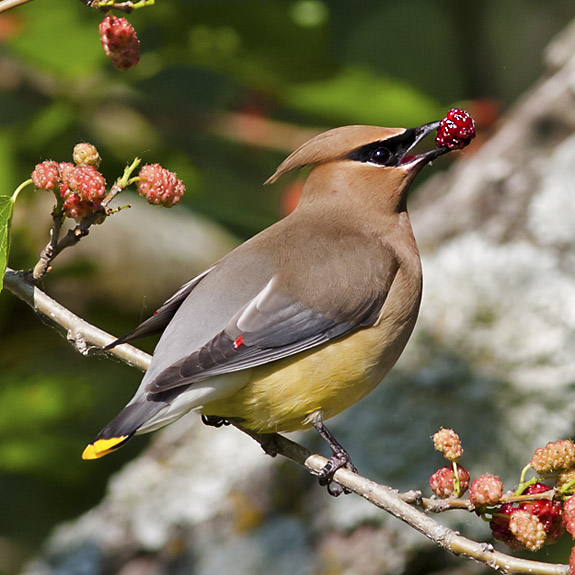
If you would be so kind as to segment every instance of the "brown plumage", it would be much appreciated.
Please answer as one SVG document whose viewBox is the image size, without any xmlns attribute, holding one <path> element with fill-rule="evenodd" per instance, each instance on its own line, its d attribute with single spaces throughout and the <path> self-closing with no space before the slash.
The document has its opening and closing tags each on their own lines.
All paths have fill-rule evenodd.
<svg viewBox="0 0 575 575">
<path fill-rule="evenodd" d="M 408 155 L 413 145 L 438 126 L 434 123 L 410 130 L 351 125 L 321 134 L 299 148 L 281 164 L 268 182 L 274 182 L 286 172 L 312 166 L 296 211 L 235 249 L 206 272 L 185 285 L 154 316 L 114 345 L 163 331 L 149 369 L 133 399 L 84 451 L 84 458 L 96 458 L 113 450 L 134 434 L 152 431 L 178 418 L 193 408 L 203 414 L 208 422 L 230 421 L 261 434 L 315 426 L 330 443 L 334 454 L 323 475 L 329 475 L 340 465 L 350 465 L 348 456 L 324 427 L 323 420 L 332 417 L 373 390 L 400 356 L 415 325 L 421 298 L 421 269 L 419 256 L 406 208 L 407 187 L 422 167 L 448 150 L 442 147 L 418 156 Z"/>
</svg>

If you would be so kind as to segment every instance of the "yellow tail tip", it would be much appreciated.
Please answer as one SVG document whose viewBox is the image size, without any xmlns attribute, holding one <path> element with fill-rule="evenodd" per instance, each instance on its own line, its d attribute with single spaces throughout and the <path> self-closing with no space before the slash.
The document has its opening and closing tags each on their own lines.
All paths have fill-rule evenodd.
<svg viewBox="0 0 575 575">
<path fill-rule="evenodd" d="M 108 439 L 100 439 L 89 445 L 85 448 L 82 454 L 82 460 L 93 460 L 104 456 L 121 446 L 130 437 L 127 435 Z"/>
</svg>

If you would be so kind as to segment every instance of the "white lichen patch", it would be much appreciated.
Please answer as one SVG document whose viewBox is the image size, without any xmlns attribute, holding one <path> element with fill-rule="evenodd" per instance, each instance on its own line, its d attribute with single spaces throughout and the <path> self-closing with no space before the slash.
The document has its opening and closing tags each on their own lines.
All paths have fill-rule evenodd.
<svg viewBox="0 0 575 575">
<path fill-rule="evenodd" d="M 571 136 L 562 143 L 545 162 L 546 169 L 542 171 L 540 191 L 533 198 L 528 208 L 526 226 L 539 244 L 547 246 L 563 246 L 572 248 L 575 244 L 575 136 Z"/>
</svg>

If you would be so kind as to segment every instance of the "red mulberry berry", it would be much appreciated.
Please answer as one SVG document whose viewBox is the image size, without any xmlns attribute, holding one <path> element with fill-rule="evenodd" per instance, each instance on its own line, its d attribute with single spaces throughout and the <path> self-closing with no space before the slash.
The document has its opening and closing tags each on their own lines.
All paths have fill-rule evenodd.
<svg viewBox="0 0 575 575">
<path fill-rule="evenodd" d="M 490 474 L 484 474 L 472 482 L 469 492 L 469 497 L 470 501 L 473 505 L 478 507 L 485 506 L 494 506 L 499 502 L 503 494 L 503 484 L 499 478 Z"/>
<path fill-rule="evenodd" d="M 432 490 L 439 498 L 447 498 L 453 495 L 460 496 L 466 491 L 469 485 L 469 472 L 463 467 L 458 465 L 459 489 L 456 493 L 456 488 L 455 473 L 453 467 L 444 467 L 439 469 L 429 478 L 429 483 Z"/>
<path fill-rule="evenodd" d="M 538 519 L 545 532 L 544 544 L 551 544 L 556 542 L 564 532 L 564 516 L 562 512 L 562 506 L 560 502 L 544 499 L 528 502 L 524 502 L 516 506 L 512 504 L 504 504 L 497 511 L 490 523 L 491 530 L 495 538 L 505 543 L 512 549 L 517 549 L 521 546 L 526 546 L 524 542 L 516 542 L 516 535 L 511 531 L 509 518 L 517 511 L 527 512 Z M 547 486 L 541 483 L 537 483 L 528 487 L 523 494 L 532 495 L 551 491 Z"/>
<path fill-rule="evenodd" d="M 109 57 L 113 66 L 121 70 L 126 70 L 134 66 L 139 62 L 140 56 L 140 43 L 134 28 L 125 18 L 118 18 L 112 15 L 107 15 L 99 26 L 99 31 L 102 45 L 106 53 Z"/>
<path fill-rule="evenodd" d="M 442 428 L 433 435 L 433 440 L 435 449 L 443 454 L 448 461 L 455 462 L 459 460 L 463 453 L 461 442 L 459 436 L 451 429 L 446 429 Z"/>
<path fill-rule="evenodd" d="M 138 175 L 137 188 L 140 195 L 146 198 L 150 204 L 160 204 L 166 207 L 172 207 L 175 203 L 179 202 L 185 191 L 185 185 L 177 178 L 176 174 L 165 169 L 160 164 L 149 164 L 143 166 Z"/>
<path fill-rule="evenodd" d="M 473 119 L 466 111 L 456 108 L 448 112 L 441 122 L 437 130 L 436 141 L 437 146 L 452 149 L 461 149 L 467 146 L 475 136 L 475 124 Z"/>
<path fill-rule="evenodd" d="M 544 448 L 538 448 L 531 459 L 531 466 L 539 475 L 546 475 L 561 470 L 566 470 L 575 467 L 575 443 L 570 440 L 564 440 L 547 443 Z"/>
<path fill-rule="evenodd" d="M 74 147 L 73 154 L 73 160 L 76 165 L 92 166 L 98 170 L 101 160 L 100 156 L 96 147 L 89 143 L 79 143 Z"/>
<path fill-rule="evenodd" d="M 51 191 L 55 190 L 60 182 L 60 175 L 59 164 L 54 161 L 45 161 L 35 166 L 31 176 L 34 186 L 38 189 Z"/>
</svg>

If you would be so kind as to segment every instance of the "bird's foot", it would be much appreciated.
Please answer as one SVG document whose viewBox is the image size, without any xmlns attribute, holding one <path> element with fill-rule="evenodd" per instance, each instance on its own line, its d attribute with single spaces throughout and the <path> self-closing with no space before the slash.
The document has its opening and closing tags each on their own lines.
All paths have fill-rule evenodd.
<svg viewBox="0 0 575 575">
<path fill-rule="evenodd" d="M 230 421 L 224 418 L 218 416 L 208 415 L 202 415 L 201 417 L 202 421 L 205 425 L 212 426 L 217 428 L 230 425 Z"/>
<path fill-rule="evenodd" d="M 327 428 L 323 422 L 321 411 L 314 415 L 312 422 L 313 426 L 328 443 L 332 452 L 332 456 L 323 468 L 318 472 L 319 482 L 320 486 L 326 486 L 329 494 L 336 497 L 342 494 L 350 494 L 349 490 L 334 481 L 333 476 L 338 469 L 345 468 L 357 474 L 357 468 L 354 466 L 348 453 L 335 438 Z"/>
</svg>

